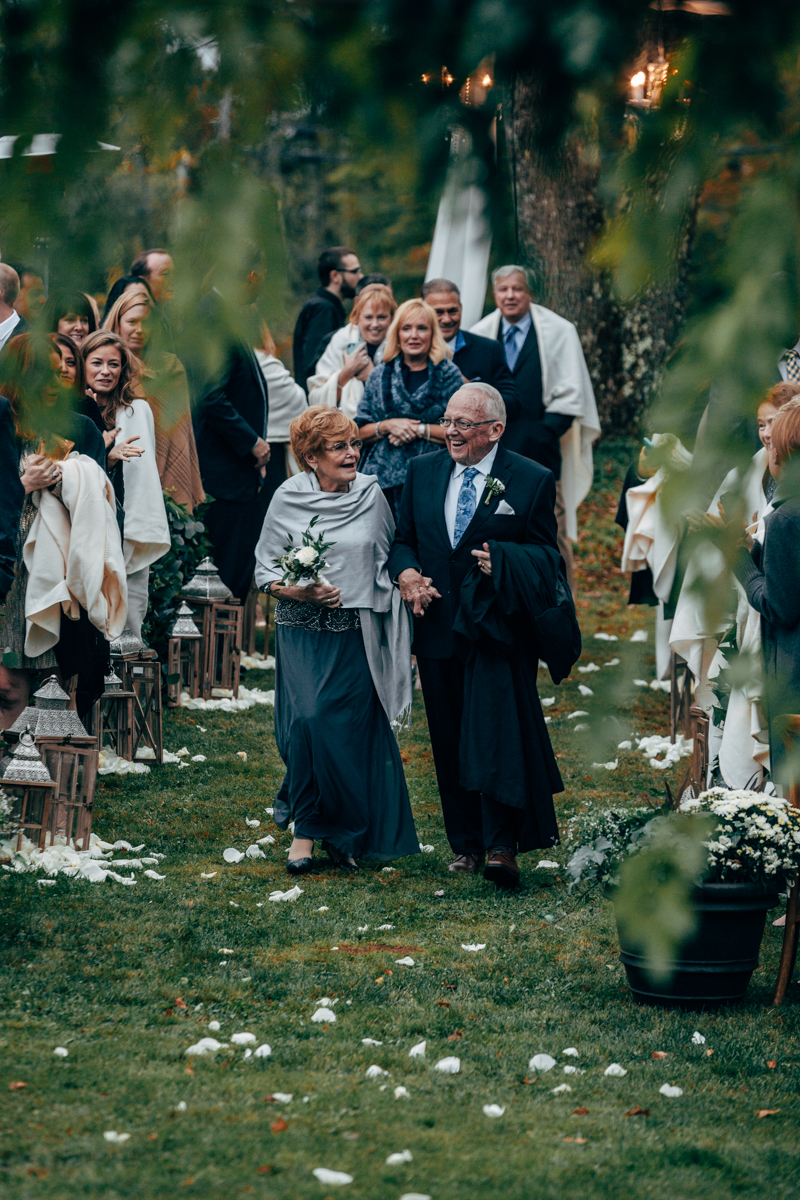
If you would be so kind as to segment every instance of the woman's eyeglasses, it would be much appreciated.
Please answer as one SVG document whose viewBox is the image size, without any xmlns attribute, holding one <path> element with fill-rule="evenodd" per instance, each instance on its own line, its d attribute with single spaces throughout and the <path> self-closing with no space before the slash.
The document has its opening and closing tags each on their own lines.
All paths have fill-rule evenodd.
<svg viewBox="0 0 800 1200">
<path fill-rule="evenodd" d="M 352 440 L 348 442 L 341 441 L 325 447 L 327 452 L 342 453 L 350 449 L 361 450 L 364 443 L 360 440 Z"/>
<path fill-rule="evenodd" d="M 446 416 L 440 418 L 438 423 L 445 429 L 449 428 L 451 425 L 459 431 L 464 432 L 473 427 L 485 424 L 493 424 L 495 420 L 487 420 L 474 422 L 470 422 L 463 419 L 452 420 Z"/>
</svg>

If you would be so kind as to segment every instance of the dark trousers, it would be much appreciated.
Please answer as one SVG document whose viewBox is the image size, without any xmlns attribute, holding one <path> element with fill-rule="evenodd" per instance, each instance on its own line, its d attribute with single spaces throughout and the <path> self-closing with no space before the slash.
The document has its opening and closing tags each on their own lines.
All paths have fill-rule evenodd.
<svg viewBox="0 0 800 1200">
<path fill-rule="evenodd" d="M 502 846 L 516 853 L 518 834 L 524 819 L 524 811 L 492 800 L 480 793 L 464 789 L 459 782 L 460 764 L 460 741 L 464 694 L 464 664 L 456 658 L 436 659 L 416 656 L 428 722 L 446 835 L 454 853 L 481 855 L 485 849 Z"/>
<path fill-rule="evenodd" d="M 212 557 L 222 580 L 244 605 L 249 591 L 255 568 L 255 548 L 260 536 L 268 501 L 263 487 L 256 496 L 246 502 L 215 500 L 209 507 L 203 518 L 212 544 Z"/>
</svg>

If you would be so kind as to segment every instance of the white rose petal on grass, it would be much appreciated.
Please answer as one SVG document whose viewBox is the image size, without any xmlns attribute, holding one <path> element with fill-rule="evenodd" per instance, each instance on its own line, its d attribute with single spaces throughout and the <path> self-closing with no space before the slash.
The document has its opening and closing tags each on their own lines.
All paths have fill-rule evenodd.
<svg viewBox="0 0 800 1200">
<path fill-rule="evenodd" d="M 486 943 L 466 944 L 462 943 L 461 946 L 463 950 L 470 952 L 477 952 L 481 951 L 486 948 Z"/>
<path fill-rule="evenodd" d="M 325 912 L 329 911 L 329 906 L 322 906 L 317 909 L 318 912 Z"/>
<path fill-rule="evenodd" d="M 540 1053 L 533 1056 L 529 1061 L 529 1069 L 544 1072 L 550 1071 L 556 1064 L 556 1060 L 548 1054 L 544 1053 Z"/>
<path fill-rule="evenodd" d="M 406 956 L 395 961 L 396 965 L 413 966 L 415 965 L 415 961 L 411 956 Z"/>
<path fill-rule="evenodd" d="M 247 752 L 243 751 L 238 751 L 237 756 L 241 758 L 245 763 L 248 757 Z"/>
<path fill-rule="evenodd" d="M 224 850 L 223 855 L 224 861 L 228 863 L 238 863 L 243 859 L 244 854 L 236 848 L 231 847 Z"/>
<path fill-rule="evenodd" d="M 187 1111 L 187 1104 L 185 1101 L 181 1101 L 176 1105 L 177 1110 L 182 1112 Z"/>
<path fill-rule="evenodd" d="M 122 1144 L 131 1138 L 131 1133 L 119 1133 L 113 1130 L 104 1132 L 103 1136 L 106 1141 L 112 1144 Z"/>
<path fill-rule="evenodd" d="M 412 1058 L 419 1057 L 425 1057 L 427 1044 L 426 1040 L 416 1044 L 409 1050 L 408 1057 Z"/>
<path fill-rule="evenodd" d="M 257 1058 L 265 1058 L 271 1056 L 272 1052 L 271 1047 L 266 1043 L 259 1046 L 254 1052 L 254 1056 Z"/>
<path fill-rule="evenodd" d="M 579 1053 L 577 1048 L 571 1047 L 563 1050 L 562 1053 L 564 1056 L 575 1057 L 579 1057 Z"/>
<path fill-rule="evenodd" d="M 583 666 L 578 666 L 578 673 L 588 673 L 595 672 L 600 670 L 599 666 L 595 662 L 590 662 Z"/>
<path fill-rule="evenodd" d="M 692 1044 L 699 1045 L 705 1044 L 706 1039 L 699 1031 L 695 1031 L 692 1036 L 691 1040 Z"/>
<path fill-rule="evenodd" d="M 543 707 L 547 707 L 552 706 L 555 702 L 555 697 L 551 697 L 547 698 L 541 698 L 540 702 Z"/>
<path fill-rule="evenodd" d="M 415 1193 L 404 1193 L 400 1198 L 400 1200 L 432 1200 L 431 1196 L 427 1194 Z"/>
<path fill-rule="evenodd" d="M 647 681 L 642 679 L 634 679 L 633 682 L 635 686 L 640 687 L 648 687 L 649 685 Z"/>
<path fill-rule="evenodd" d="M 155 870 L 151 869 L 147 869 L 144 873 L 146 877 L 156 881 L 161 881 L 165 879 L 166 875 L 158 874 Z"/>
<path fill-rule="evenodd" d="M 461 1061 L 459 1057 L 449 1056 L 440 1060 L 435 1064 L 434 1069 L 440 1072 L 448 1074 L 459 1074 L 461 1067 Z"/>
<path fill-rule="evenodd" d="M 589 715 L 587 711 L 583 710 L 577 710 L 567 715 L 567 720 L 572 720 Z"/>
<path fill-rule="evenodd" d="M 366 926 L 361 926 L 357 927 L 357 931 L 360 932 L 365 932 L 369 930 L 369 925 L 364 925 Z"/>
<path fill-rule="evenodd" d="M 290 901 L 294 901 L 300 897 L 304 892 L 297 885 L 284 892 L 277 890 L 270 893 L 269 898 L 270 902 Z"/>
<path fill-rule="evenodd" d="M 362 1045 L 373 1046 L 379 1046 L 383 1045 L 382 1041 L 367 1037 L 362 1039 L 361 1038 Z"/>
<path fill-rule="evenodd" d="M 632 744 L 631 740 L 624 740 L 618 744 L 618 749 L 628 750 L 632 750 Z"/>
<path fill-rule="evenodd" d="M 275 838 L 271 835 L 267 835 L 262 838 L 257 840 L 256 844 L 260 846 L 267 845 L 271 845 L 275 844 Z"/>
<path fill-rule="evenodd" d="M 664 1083 L 659 1089 L 659 1093 L 670 1098 L 676 1098 L 683 1095 L 683 1090 L 676 1086 Z"/>
<path fill-rule="evenodd" d="M 365 1070 L 366 1077 L 371 1079 L 389 1075 L 389 1072 L 385 1070 L 376 1064 L 372 1064 Z"/>
<path fill-rule="evenodd" d="M 68 1057 L 68 1050 L 64 1047 L 58 1046 L 53 1049 L 53 1055 L 60 1058 L 64 1058 Z"/>
<path fill-rule="evenodd" d="M 227 1044 L 223 1044 L 213 1038 L 204 1037 L 198 1042 L 188 1048 L 184 1053 L 187 1056 L 202 1056 L 211 1053 L 215 1053 L 220 1049 L 227 1048 Z"/>
<path fill-rule="evenodd" d="M 568 1093 L 572 1091 L 572 1087 L 568 1084 L 564 1083 L 552 1089 L 552 1094 L 556 1095 Z"/>
<path fill-rule="evenodd" d="M 615 657 L 604 664 L 604 667 L 612 667 L 620 664 L 621 660 L 617 657 Z"/>
<path fill-rule="evenodd" d="M 592 767 L 595 769 L 605 769 L 609 771 L 617 769 L 618 765 L 618 759 L 603 763 L 592 763 Z"/>
<path fill-rule="evenodd" d="M 425 853 L 433 853 L 435 850 L 435 846 L 431 844 L 425 844 L 419 843 L 420 852 Z"/>
<path fill-rule="evenodd" d="M 293 1098 L 293 1093 L 272 1092 L 272 1099 L 280 1103 L 287 1104 L 291 1102 Z"/>
<path fill-rule="evenodd" d="M 241 1033 L 236 1033 L 231 1036 L 231 1043 L 235 1045 L 244 1045 L 253 1043 L 257 1040 L 254 1034 L 247 1032 L 239 1032 Z"/>
<path fill-rule="evenodd" d="M 218 953 L 228 955 L 234 954 L 236 952 L 232 949 L 226 948 L 220 948 Z"/>
<path fill-rule="evenodd" d="M 410 1098 L 410 1094 L 405 1086 L 400 1085 L 394 1088 L 394 1096 L 397 1100 L 397 1098 Z"/>
<path fill-rule="evenodd" d="M 213 879 L 216 875 L 217 871 L 209 873 L 201 873 L 200 877 L 203 879 Z"/>
<path fill-rule="evenodd" d="M 506 1106 L 502 1106 L 494 1104 L 483 1105 L 482 1110 L 484 1115 L 490 1118 L 499 1118 L 503 1116 L 506 1110 Z"/>
<path fill-rule="evenodd" d="M 336 1015 L 330 1008 L 321 1007 L 314 1012 L 311 1018 L 312 1023 L 334 1023 L 336 1020 Z"/>
<path fill-rule="evenodd" d="M 384 931 L 391 930 L 395 927 L 391 924 L 384 924 L 377 926 L 377 931 Z"/>
<path fill-rule="evenodd" d="M 623 1077 L 627 1075 L 627 1070 L 617 1063 L 612 1063 L 604 1072 L 604 1076 L 613 1077 Z"/>
<path fill-rule="evenodd" d="M 255 844 L 251 844 L 247 849 L 245 853 L 249 859 L 266 859 L 266 856 L 259 846 Z"/>
<path fill-rule="evenodd" d="M 573 1075 L 584 1074 L 585 1072 L 579 1068 L 573 1065 L 565 1065 L 563 1068 L 563 1072 L 566 1074 Z"/>
<path fill-rule="evenodd" d="M 629 639 L 631 643 L 639 643 L 648 641 L 648 631 L 640 629 L 634 632 L 630 639 Z"/>
<path fill-rule="evenodd" d="M 594 695 L 594 691 L 589 687 L 583 684 L 579 684 L 578 687 L 579 692 L 582 696 L 586 697 Z"/>
<path fill-rule="evenodd" d="M 248 1048 L 244 1052 L 243 1059 L 245 1060 L 249 1059 L 252 1055 L 252 1050 Z"/>
<path fill-rule="evenodd" d="M 246 818 L 245 820 L 248 827 L 253 828 L 259 828 L 261 823 L 259 819 Z"/>
<path fill-rule="evenodd" d="M 617 635 L 610 635 L 604 632 L 597 632 L 593 635 L 596 640 L 611 641 L 618 641 Z"/>
<path fill-rule="evenodd" d="M 385 1160 L 386 1165 L 398 1165 L 413 1161 L 413 1154 L 407 1149 L 400 1152 L 393 1153 L 387 1156 Z"/>
<path fill-rule="evenodd" d="M 321 1184 L 334 1187 L 341 1186 L 352 1183 L 354 1177 L 344 1172 L 331 1170 L 324 1168 L 316 1168 L 311 1172 Z"/>
<path fill-rule="evenodd" d="M 538 861 L 536 865 L 537 869 L 559 869 L 559 864 L 552 860 L 543 859 Z"/>
<path fill-rule="evenodd" d="M 187 747 L 183 747 L 178 751 L 176 753 L 176 757 L 180 758 L 181 757 L 189 757 L 189 752 Z"/>
<path fill-rule="evenodd" d="M 201 754 L 191 756 L 191 761 L 196 762 L 205 762 L 207 757 Z"/>
<path fill-rule="evenodd" d="M 388 866 L 383 868 L 382 869 L 382 873 L 392 873 L 396 871 L 396 867 Z"/>
<path fill-rule="evenodd" d="M 212 1032 L 218 1032 L 221 1027 L 220 1022 L 216 1020 L 213 1020 L 208 1022 L 208 1029 Z"/>
</svg>

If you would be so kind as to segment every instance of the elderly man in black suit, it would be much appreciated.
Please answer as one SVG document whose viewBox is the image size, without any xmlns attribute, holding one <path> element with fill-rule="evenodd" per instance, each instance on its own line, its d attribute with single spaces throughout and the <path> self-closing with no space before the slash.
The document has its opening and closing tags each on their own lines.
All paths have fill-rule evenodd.
<svg viewBox="0 0 800 1200">
<path fill-rule="evenodd" d="M 447 836 L 455 856 L 449 871 L 477 873 L 488 849 L 485 877 L 504 887 L 515 887 L 519 877 L 516 852 L 552 845 L 559 839 L 552 797 L 562 786 L 535 687 L 538 653 L 519 643 L 509 656 L 522 666 L 524 679 L 514 678 L 515 693 L 479 696 L 477 704 L 463 639 L 465 594 L 485 584 L 478 607 L 497 602 L 501 624 L 516 604 L 520 615 L 528 602 L 508 587 L 518 550 L 538 555 L 547 569 L 563 570 L 556 543 L 555 484 L 552 472 L 498 444 L 505 428 L 505 407 L 498 391 L 485 383 L 468 383 L 450 398 L 442 423 L 446 432 L 446 449 L 413 459 L 404 489 L 397 532 L 387 566 L 416 619 L 413 645 L 421 680 Z M 500 762 L 504 741 L 503 724 L 517 724 L 520 683 L 525 694 L 520 700 L 527 716 L 518 731 L 518 762 Z M 521 785 L 499 803 L 492 781 L 505 776 L 508 766 Z"/>
<path fill-rule="evenodd" d="M 214 500 L 204 516 L 213 548 L 213 558 L 223 581 L 244 604 L 255 569 L 255 550 L 270 497 L 263 484 L 271 449 L 267 440 L 268 412 L 268 389 L 252 348 L 257 341 L 257 317 L 252 306 L 259 293 L 264 274 L 261 256 L 254 250 L 249 271 L 237 296 L 225 297 L 214 287 L 198 305 L 195 339 L 205 335 L 208 341 L 216 340 L 224 352 L 223 371 L 210 376 L 194 345 L 195 353 L 183 355 L 191 388 L 194 412 L 193 421 L 203 488 Z"/>
<path fill-rule="evenodd" d="M 446 344 L 453 354 L 453 360 L 466 382 L 487 382 L 499 391 L 505 403 L 507 422 L 515 421 L 520 413 L 520 404 L 514 379 L 507 365 L 501 344 L 497 341 L 460 329 L 463 312 L 459 287 L 453 282 L 442 277 L 424 282 L 420 295 L 435 310 L 441 332 Z"/>
</svg>

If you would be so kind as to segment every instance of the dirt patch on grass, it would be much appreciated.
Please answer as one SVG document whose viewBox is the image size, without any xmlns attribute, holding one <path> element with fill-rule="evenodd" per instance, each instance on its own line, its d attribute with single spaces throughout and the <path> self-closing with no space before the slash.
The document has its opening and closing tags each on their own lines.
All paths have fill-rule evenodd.
<svg viewBox="0 0 800 1200">
<path fill-rule="evenodd" d="M 416 946 L 406 945 L 390 945 L 375 943 L 365 946 L 339 945 L 339 951 L 354 954 L 382 953 L 405 954 L 419 950 Z"/>
</svg>

